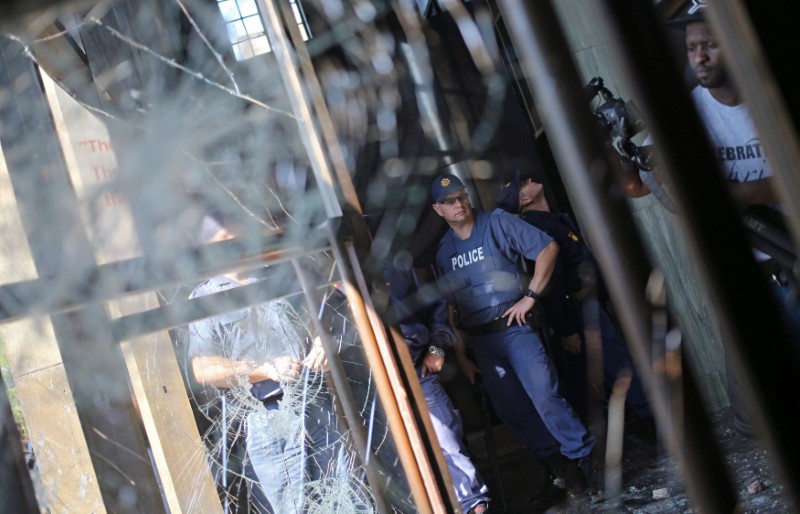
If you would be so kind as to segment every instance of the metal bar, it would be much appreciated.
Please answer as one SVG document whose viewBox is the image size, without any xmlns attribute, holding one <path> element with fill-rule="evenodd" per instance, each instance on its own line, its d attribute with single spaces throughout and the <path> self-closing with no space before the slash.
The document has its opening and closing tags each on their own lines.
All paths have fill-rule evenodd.
<svg viewBox="0 0 800 514">
<path fill-rule="evenodd" d="M 797 358 L 791 346 L 774 297 L 768 289 L 767 281 L 757 268 L 735 206 L 704 129 L 676 66 L 666 65 L 670 52 L 664 33 L 663 23 L 656 15 L 652 5 L 634 0 L 595 0 L 596 9 L 619 59 L 618 65 L 628 83 L 634 86 L 637 100 L 657 144 L 674 193 L 685 215 L 679 217 L 690 244 L 690 251 L 701 281 L 709 293 L 726 337 L 726 350 L 736 366 L 745 399 L 758 431 L 762 434 L 792 502 L 798 504 L 800 488 L 800 440 L 796 436 L 796 428 L 800 423 L 800 414 L 794 409 L 786 410 L 783 398 L 800 398 L 800 384 L 797 380 Z M 721 495 L 704 489 L 703 494 L 719 508 L 732 506 L 733 498 L 720 505 Z M 701 484 L 689 478 L 688 485 L 694 489 Z"/>
<path fill-rule="evenodd" d="M 27 16 L 36 15 L 40 15 L 44 12 L 52 12 L 58 10 L 65 12 L 76 12 L 82 9 L 90 9 L 98 3 L 94 0 L 19 0 L 15 1 L 0 3 L 0 19 L 5 26 L 8 27 Z"/>
<path fill-rule="evenodd" d="M 287 247 L 270 236 L 259 240 L 249 240 L 245 245 L 240 238 L 208 245 L 204 248 L 175 253 L 167 260 L 139 257 L 98 266 L 88 269 L 86 274 L 61 274 L 57 277 L 44 276 L 38 279 L 0 286 L 0 324 L 34 314 L 53 314 L 75 310 L 89 303 L 108 301 L 132 294 L 150 291 L 154 289 L 183 284 L 217 275 L 222 272 L 249 269 L 266 264 L 277 263 L 321 248 L 297 247 Z M 53 289 L 52 284 L 56 279 L 61 287 Z"/>
<path fill-rule="evenodd" d="M 445 499 L 449 497 L 450 490 L 446 488 L 448 481 L 443 479 L 441 470 L 433 464 L 436 460 L 429 452 L 430 448 L 423 439 L 424 429 L 420 429 L 420 419 L 415 417 L 415 410 L 409 398 L 409 376 L 401 371 L 389 340 L 389 336 L 371 300 L 364 275 L 358 263 L 360 262 L 353 243 L 343 242 L 350 265 L 367 314 L 367 320 L 372 328 L 378 350 L 385 366 L 390 386 L 396 400 L 417 469 L 421 475 L 427 496 L 431 504 L 433 513 L 446 513 L 448 506 Z M 422 395 L 420 388 L 418 396 Z"/>
<path fill-rule="evenodd" d="M 302 71 L 302 76 L 307 93 L 307 104 L 312 107 L 313 118 L 316 122 L 325 146 L 326 153 L 334 170 L 342 199 L 351 210 L 359 214 L 363 213 L 362 209 L 346 164 L 346 160 L 339 143 L 334 124 L 326 103 L 322 89 L 306 46 L 299 31 L 299 25 L 295 22 L 294 14 L 288 2 L 281 2 L 284 24 L 292 40 L 293 46 L 295 63 Z M 278 4 L 273 0 L 264 0 L 279 9 Z"/>
<path fill-rule="evenodd" d="M 285 35 L 278 9 L 273 0 L 259 0 L 259 11 L 271 46 L 277 61 L 278 67 L 294 112 L 298 119 L 298 124 L 301 140 L 306 150 L 322 200 L 328 218 L 340 217 L 342 212 L 335 189 L 335 184 L 321 140 L 313 119 L 311 109 L 306 101 L 300 76 L 295 66 L 295 57 Z"/>
<path fill-rule="evenodd" d="M 471 181 L 471 174 L 465 159 L 470 157 L 454 140 L 450 128 L 440 115 L 437 103 L 436 89 L 434 85 L 435 75 L 428 60 L 420 59 L 419 52 L 412 44 L 404 42 L 399 44 L 399 52 L 404 61 L 416 92 L 416 99 L 420 115 L 420 122 L 425 134 L 435 147 L 433 154 L 442 157 L 443 168 L 450 168 L 449 172 L 458 176 L 470 189 L 473 198 L 478 198 Z"/>
<path fill-rule="evenodd" d="M 358 264 L 350 261 L 332 226 L 329 226 L 333 254 L 343 283 L 345 295 L 349 303 L 356 327 L 375 381 L 375 385 L 386 413 L 388 423 L 398 451 L 398 456 L 405 471 L 418 511 L 422 514 L 434 513 L 434 506 L 428 495 L 412 446 L 409 435 L 387 372 L 386 363 L 381 354 L 365 303 L 364 297 L 359 289 L 353 267 Z"/>
<path fill-rule="evenodd" d="M 348 218 L 354 239 L 359 248 L 366 248 L 369 239 L 365 223 L 360 215 L 362 211 L 336 137 L 334 126 L 324 101 L 324 97 L 310 58 L 302 41 L 290 11 L 283 10 L 287 18 L 286 26 L 294 42 L 293 49 L 288 45 L 279 16 L 279 8 L 275 0 L 260 0 L 263 6 L 262 19 L 278 62 L 283 80 L 298 118 L 300 131 L 325 201 L 335 198 L 336 189 L 325 153 L 335 169 L 339 192 L 348 207 Z M 407 406 L 401 403 L 395 395 L 402 395 L 401 391 L 393 391 L 394 386 L 402 388 L 402 384 L 393 384 L 387 375 L 397 378 L 404 376 L 388 353 L 382 353 L 376 338 L 386 335 L 379 331 L 380 320 L 371 319 L 364 303 L 369 294 L 364 284 L 357 288 L 353 273 L 358 276 L 358 259 L 350 252 L 346 257 L 337 235 L 331 231 L 330 239 L 360 336 L 372 368 L 376 382 L 398 449 L 402 463 L 420 512 L 444 512 L 442 493 L 422 478 L 435 478 L 428 456 L 420 454 L 419 449 L 424 446 L 418 426 L 413 418 L 404 417 Z M 325 205 L 330 219 L 338 216 L 342 211 L 334 212 Z M 302 85 L 309 89 L 309 100 L 304 96 Z M 296 67 L 301 68 L 304 82 L 301 86 L 301 77 Z M 319 123 L 321 137 L 312 117 Z M 324 148 L 321 138 L 327 143 Z"/>
<path fill-rule="evenodd" d="M 176 328 L 198 320 L 246 308 L 280 298 L 294 295 L 301 292 L 288 284 L 281 284 L 276 288 L 269 283 L 265 284 L 261 281 L 189 300 L 182 300 L 156 308 L 116 318 L 110 323 L 115 342 L 119 342 L 159 331 Z M 318 289 L 330 286 L 326 284 L 313 286 Z"/>
<path fill-rule="evenodd" d="M 636 366 L 646 390 L 662 437 L 688 475 L 687 484 L 701 509 L 716 513 L 719 506 L 732 507 L 734 501 L 728 491 L 720 491 L 716 504 L 706 503 L 696 490 L 706 477 L 697 475 L 679 439 L 679 430 L 671 416 L 669 398 L 662 382 L 650 366 L 651 350 L 650 308 L 645 293 L 649 270 L 648 260 L 624 199 L 614 179 L 596 130 L 567 42 L 551 2 L 525 2 L 521 0 L 504 0 L 499 2 L 507 26 L 521 58 L 520 62 L 533 93 L 541 107 L 546 129 L 578 215 L 587 229 L 587 235 L 605 277 Z M 720 467 L 720 475 L 724 475 L 724 467 Z"/>
<path fill-rule="evenodd" d="M 372 450 L 368 447 L 364 421 L 356 404 L 349 384 L 347 375 L 338 353 L 338 346 L 326 329 L 322 325 L 318 317 L 313 316 L 313 321 L 316 333 L 321 339 L 327 357 L 333 384 L 337 394 L 337 398 L 342 407 L 358 454 L 365 468 L 370 488 L 375 499 L 377 511 L 381 514 L 388 514 L 392 512 L 386 497 L 385 484 L 375 459 L 369 459 Z M 320 312 L 320 302 L 306 270 L 293 258 L 292 264 L 302 287 L 305 298 L 311 313 Z"/>
<path fill-rule="evenodd" d="M 800 160 L 800 146 L 797 130 L 790 116 L 791 112 L 781 94 L 779 86 L 766 58 L 742 0 L 728 0 L 724 2 L 708 2 L 707 16 L 716 37 L 724 49 L 726 64 L 746 102 L 756 124 L 761 141 L 765 146 L 776 183 L 775 191 L 779 198 L 796 246 L 800 240 L 800 189 L 800 175 L 797 164 Z"/>
</svg>

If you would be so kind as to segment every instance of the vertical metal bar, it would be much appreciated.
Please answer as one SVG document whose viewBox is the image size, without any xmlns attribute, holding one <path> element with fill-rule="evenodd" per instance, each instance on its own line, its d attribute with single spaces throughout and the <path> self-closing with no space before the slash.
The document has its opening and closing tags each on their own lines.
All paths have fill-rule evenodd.
<svg viewBox="0 0 800 514">
<path fill-rule="evenodd" d="M 506 0 L 499 3 L 504 19 L 513 39 L 529 84 L 541 107 L 547 131 L 559 162 L 563 177 L 568 185 L 580 218 L 587 226 L 587 236 L 609 282 L 609 288 L 634 352 L 637 364 L 649 370 L 650 316 L 645 290 L 649 271 L 648 261 L 621 195 L 612 198 L 609 193 L 613 188 L 613 179 L 594 129 L 588 106 L 579 85 L 579 79 L 557 18 L 548 2 L 535 2 L 536 8 L 520 0 Z M 656 389 L 652 373 L 646 372 L 643 377 L 653 402 L 656 416 L 667 419 L 668 403 L 663 391 Z M 671 438 L 672 427 L 666 423 L 667 432 Z"/>
<path fill-rule="evenodd" d="M 479 198 L 472 184 L 471 174 L 466 162 L 462 160 L 456 161 L 453 157 L 460 149 L 453 140 L 454 138 L 448 130 L 448 126 L 439 114 L 436 99 L 436 90 L 434 86 L 434 76 L 429 63 L 421 60 L 417 54 L 413 45 L 404 42 L 399 44 L 399 52 L 404 61 L 416 92 L 416 99 L 423 128 L 426 134 L 437 150 L 441 153 L 445 168 L 452 168 L 448 171 L 459 177 L 467 186 L 473 198 Z"/>
<path fill-rule="evenodd" d="M 281 2 L 284 22 L 293 43 L 295 65 L 302 69 L 302 76 L 307 93 L 308 103 L 312 106 L 314 118 L 318 125 L 330 163 L 334 167 L 335 176 L 338 180 L 339 190 L 343 200 L 355 213 L 362 214 L 362 209 L 349 173 L 344 155 L 340 146 L 333 121 L 327 106 L 324 95 L 311 59 L 301 35 L 290 5 L 286 2 Z M 272 4 L 277 12 L 278 4 L 273 0 L 265 0 Z"/>
<path fill-rule="evenodd" d="M 521 64 L 541 110 L 547 131 L 578 215 L 587 228 L 587 234 L 605 277 L 635 362 L 645 387 L 662 436 L 688 476 L 687 485 L 701 510 L 710 512 L 731 511 L 735 501 L 731 488 L 719 490 L 716 499 L 700 495 L 697 490 L 707 477 L 697 475 L 678 437 L 678 429 L 671 415 L 668 395 L 650 366 L 650 307 L 645 292 L 649 269 L 647 257 L 619 187 L 615 182 L 592 119 L 566 39 L 551 3 L 547 1 L 502 0 L 498 2 L 521 59 Z M 711 460 L 720 464 L 718 476 L 726 475 L 720 458 L 715 458 Z"/>
<path fill-rule="evenodd" d="M 783 398 L 800 398 L 800 383 L 797 379 L 797 358 L 790 344 L 777 304 L 755 262 L 727 185 L 678 69 L 668 64 L 670 52 L 664 33 L 663 22 L 657 17 L 652 4 L 635 0 L 595 0 L 599 17 L 609 35 L 622 74 L 633 87 L 654 139 L 661 149 L 661 157 L 684 215 L 679 217 L 688 238 L 693 261 L 717 311 L 726 339 L 726 350 L 736 366 L 746 402 L 757 430 L 762 434 L 792 502 L 797 505 L 800 498 L 800 443 L 796 433 L 800 420 L 798 409 L 786 409 Z"/>
<path fill-rule="evenodd" d="M 339 217 L 342 212 L 339 204 L 333 205 L 337 191 L 329 165 L 334 167 L 342 200 L 347 204 L 356 243 L 362 248 L 368 239 L 367 229 L 360 215 L 362 211 L 337 140 L 333 123 L 324 101 L 321 88 L 309 56 L 289 11 L 286 26 L 295 42 L 292 49 L 288 43 L 275 0 L 261 0 L 263 22 L 280 67 L 282 77 L 299 120 L 300 131 L 320 188 L 329 218 Z M 379 391 L 398 448 L 398 452 L 420 512 L 445 512 L 441 491 L 422 478 L 436 472 L 428 457 L 413 450 L 425 447 L 415 420 L 404 418 L 396 395 L 401 395 L 401 391 L 394 391 L 388 376 L 389 367 L 393 374 L 402 373 L 393 361 L 388 362 L 378 347 L 376 329 L 372 324 L 361 294 L 368 294 L 365 290 L 359 291 L 353 272 L 357 260 L 346 255 L 336 234 L 331 231 L 330 238 L 336 261 L 342 275 L 346 294 Z M 303 94 L 303 85 L 309 89 L 309 101 Z M 303 71 L 303 84 L 297 67 Z"/>
<path fill-rule="evenodd" d="M 227 403 L 226 401 L 227 395 L 223 394 L 221 396 L 221 411 L 220 438 L 221 442 L 220 449 L 221 456 L 220 465 L 222 488 L 226 493 L 224 496 L 223 509 L 224 513 L 227 514 L 230 512 L 230 499 L 228 493 L 228 485 L 227 481 L 228 469 L 228 461 L 227 457 L 228 453 L 228 446 L 227 435 L 228 427 L 227 423 L 228 419 L 227 414 Z"/>
<path fill-rule="evenodd" d="M 386 496 L 383 481 L 374 459 L 369 458 L 371 450 L 368 445 L 362 417 L 355 403 L 347 377 L 346 372 L 339 357 L 337 344 L 333 340 L 327 330 L 323 327 L 319 318 L 314 315 L 313 320 L 316 333 L 321 339 L 329 364 L 332 381 L 344 414 L 358 454 L 366 470 L 368 481 L 376 502 L 378 513 L 387 514 L 391 512 Z M 302 288 L 310 312 L 320 312 L 320 303 L 316 291 L 311 284 L 306 270 L 301 267 L 295 258 L 292 263 Z"/>
<path fill-rule="evenodd" d="M 707 16 L 716 37 L 723 47 L 728 71 L 732 74 L 737 86 L 744 97 L 756 124 L 760 138 L 765 147 L 776 182 L 776 192 L 779 198 L 796 246 L 800 246 L 800 193 L 800 169 L 797 165 L 800 161 L 800 146 L 797 130 L 790 117 L 790 111 L 781 95 L 779 86 L 765 56 L 742 0 L 728 0 L 724 2 L 708 2 Z"/>
<path fill-rule="evenodd" d="M 416 471 L 420 473 L 427 497 L 432 507 L 432 512 L 444 514 L 447 510 L 445 498 L 451 496 L 452 489 L 447 489 L 448 481 L 442 479 L 442 472 L 433 464 L 436 460 L 428 451 L 422 437 L 424 433 L 414 416 L 413 402 L 408 391 L 408 376 L 404 377 L 394 357 L 388 335 L 372 302 L 353 242 L 344 242 L 343 245 L 348 259 L 347 264 L 353 273 L 354 283 L 360 296 L 366 317 L 366 322 L 370 325 L 376 348 L 384 364 L 391 391 L 394 397 L 405 435 L 408 439 Z M 418 397 L 422 398 L 420 389 Z"/>
<path fill-rule="evenodd" d="M 333 254 L 343 283 L 345 295 L 348 301 L 360 339 L 365 351 L 382 404 L 386 412 L 388 422 L 398 450 L 398 456 L 405 471 L 417 507 L 420 513 L 441 512 L 441 504 L 434 505 L 428 493 L 420 468 L 420 464 L 416 460 L 409 434 L 388 375 L 385 362 L 381 354 L 376 337 L 364 299 L 359 289 L 356 276 L 346 250 L 338 239 L 333 227 L 329 227 L 331 231 L 330 235 Z M 396 394 L 403 394 L 400 390 Z"/>
<path fill-rule="evenodd" d="M 281 75 L 294 112 L 298 119 L 298 125 L 300 136 L 307 153 L 322 199 L 326 214 L 330 218 L 341 217 L 342 211 L 337 196 L 334 181 L 320 136 L 315 125 L 311 110 L 304 95 L 301 80 L 293 58 L 293 53 L 285 35 L 277 7 L 273 0 L 259 0 L 259 4 L 262 22 L 266 30 L 269 41 L 276 58 Z"/>
</svg>

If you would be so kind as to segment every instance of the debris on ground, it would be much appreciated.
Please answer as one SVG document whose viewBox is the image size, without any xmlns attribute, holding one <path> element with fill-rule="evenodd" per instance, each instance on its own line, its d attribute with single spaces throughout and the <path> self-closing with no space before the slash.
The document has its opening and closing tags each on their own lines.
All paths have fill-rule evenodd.
<svg viewBox="0 0 800 514">
<path fill-rule="evenodd" d="M 752 495 L 757 494 L 763 491 L 767 488 L 767 484 L 761 480 L 755 480 L 747 485 L 747 494 Z"/>
<path fill-rule="evenodd" d="M 665 499 L 669 497 L 669 489 L 667 488 L 661 488 L 659 489 L 655 489 L 652 494 L 654 499 L 658 500 Z"/>
<path fill-rule="evenodd" d="M 692 514 L 698 512 L 688 495 L 676 465 L 656 439 L 626 432 L 622 464 L 622 485 L 619 495 L 599 503 L 570 499 L 547 510 L 547 514 L 571 513 L 644 514 Z M 735 491 L 739 491 L 739 512 L 757 514 L 782 514 L 793 511 L 783 495 L 783 486 L 777 482 L 767 453 L 757 442 L 739 435 L 733 428 L 732 416 L 729 408 L 724 408 L 712 414 L 711 424 L 715 427 L 718 443 L 727 463 Z M 501 426 L 496 433 L 498 441 L 498 454 L 505 501 L 493 496 L 492 509 L 500 514 L 534 514 L 528 507 L 530 498 L 538 488 L 533 483 L 546 477 L 526 451 L 508 440 Z M 470 444 L 471 449 L 478 449 L 476 463 L 492 489 L 497 492 L 497 485 L 484 450 L 479 444 Z"/>
</svg>

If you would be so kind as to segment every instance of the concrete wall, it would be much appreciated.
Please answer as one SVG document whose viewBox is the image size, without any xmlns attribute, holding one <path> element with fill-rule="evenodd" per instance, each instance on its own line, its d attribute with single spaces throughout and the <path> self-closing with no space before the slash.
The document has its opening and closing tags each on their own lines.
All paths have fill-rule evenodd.
<svg viewBox="0 0 800 514">
<path fill-rule="evenodd" d="M 648 246 L 653 264 L 661 269 L 666 277 L 669 305 L 683 332 L 684 347 L 691 362 L 697 371 L 700 384 L 712 407 L 726 406 L 728 402 L 725 386 L 724 360 L 721 341 L 712 312 L 708 309 L 709 301 L 706 294 L 698 288 L 695 272 L 687 255 L 685 239 L 674 215 L 664 209 L 655 198 L 649 196 L 638 199 L 631 199 L 629 203 L 642 236 Z M 602 76 L 606 86 L 617 96 L 626 100 L 633 98 L 626 84 L 618 81 L 614 68 L 613 55 L 609 47 L 591 0 L 557 0 L 553 2 L 569 42 L 570 47 L 580 74 L 585 83 L 595 76 Z"/>
</svg>

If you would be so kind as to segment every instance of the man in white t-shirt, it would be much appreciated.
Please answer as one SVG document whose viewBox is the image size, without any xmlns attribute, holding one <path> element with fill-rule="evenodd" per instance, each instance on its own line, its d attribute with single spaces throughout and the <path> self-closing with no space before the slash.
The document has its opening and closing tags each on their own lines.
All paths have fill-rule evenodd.
<svg viewBox="0 0 800 514">
<path fill-rule="evenodd" d="M 691 94 L 714 147 L 715 153 L 728 180 L 732 182 L 732 191 L 737 201 L 743 206 L 758 204 L 775 204 L 776 200 L 772 186 L 772 173 L 752 117 L 727 72 L 722 52 L 703 15 L 705 4 L 697 4 L 695 9 L 685 20 L 686 49 L 688 61 L 699 83 Z"/>
<path fill-rule="evenodd" d="M 728 74 L 723 54 L 704 16 L 706 6 L 704 0 L 692 0 L 683 14 L 668 22 L 672 27 L 684 29 L 688 62 L 699 84 L 692 90 L 691 95 L 708 134 L 721 168 L 730 184 L 731 191 L 739 206 L 743 208 L 755 205 L 775 206 L 778 202 L 773 187 L 772 171 L 753 119 L 738 91 Z M 780 266 L 769 255 L 754 249 L 754 256 L 773 283 L 776 296 L 782 304 L 792 337 L 796 340 L 797 322 L 800 317 L 793 293 L 782 278 Z M 734 411 L 735 425 L 740 433 L 750 435 L 749 417 L 742 409 L 739 398 L 737 381 L 727 362 L 728 386 L 730 399 Z"/>
<path fill-rule="evenodd" d="M 244 421 L 247 455 L 274 514 L 301 514 L 342 510 L 361 513 L 373 511 L 370 502 L 363 493 L 360 470 L 353 463 L 335 414 L 334 399 L 323 378 L 327 360 L 319 338 L 312 339 L 304 316 L 286 298 L 277 298 L 267 302 L 195 321 L 188 326 L 188 356 L 193 374 L 198 383 L 213 389 L 225 402 L 224 418 L 219 421 L 232 438 L 240 436 L 235 422 Z M 261 283 L 267 288 L 286 273 L 277 268 L 267 277 L 258 278 L 254 272 L 237 271 L 211 278 L 196 286 L 191 295 L 192 299 L 217 294 L 250 284 Z M 216 214 L 204 219 L 201 239 L 208 244 L 228 240 L 244 231 L 235 220 Z"/>
</svg>

